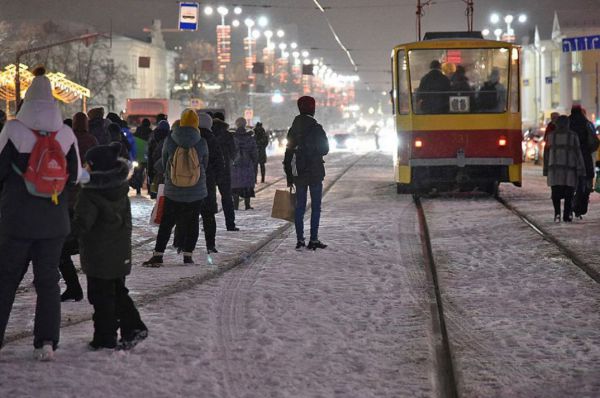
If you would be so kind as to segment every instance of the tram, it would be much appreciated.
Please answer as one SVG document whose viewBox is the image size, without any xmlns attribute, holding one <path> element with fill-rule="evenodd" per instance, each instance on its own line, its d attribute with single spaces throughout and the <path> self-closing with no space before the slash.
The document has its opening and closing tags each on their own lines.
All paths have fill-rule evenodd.
<svg viewBox="0 0 600 398">
<path fill-rule="evenodd" d="M 480 190 L 496 195 L 499 183 L 507 182 L 522 186 L 522 133 L 521 129 L 519 47 L 505 42 L 484 40 L 480 32 L 426 33 L 423 41 L 396 46 L 392 53 L 393 89 L 392 94 L 397 136 L 397 150 L 394 157 L 394 170 L 398 193 L 412 193 L 435 190 Z"/>
</svg>

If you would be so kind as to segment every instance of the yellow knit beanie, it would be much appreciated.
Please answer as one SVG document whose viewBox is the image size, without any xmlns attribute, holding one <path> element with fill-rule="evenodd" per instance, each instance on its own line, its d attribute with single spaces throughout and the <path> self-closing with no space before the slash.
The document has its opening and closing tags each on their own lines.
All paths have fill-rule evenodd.
<svg viewBox="0 0 600 398">
<path fill-rule="evenodd" d="M 185 109 L 181 115 L 180 122 L 180 126 L 183 127 L 191 127 L 198 128 L 199 124 L 199 119 L 198 115 L 195 110 L 189 109 Z"/>
</svg>

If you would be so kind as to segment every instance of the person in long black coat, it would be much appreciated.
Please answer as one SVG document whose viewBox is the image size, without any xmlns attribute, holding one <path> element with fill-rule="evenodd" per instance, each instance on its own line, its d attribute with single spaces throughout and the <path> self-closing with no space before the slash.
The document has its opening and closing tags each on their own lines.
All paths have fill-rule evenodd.
<svg viewBox="0 0 600 398">
<path fill-rule="evenodd" d="M 232 192 L 231 185 L 231 165 L 236 156 L 237 151 L 234 139 L 233 134 L 229 132 L 229 125 L 225 122 L 225 118 L 224 114 L 220 112 L 216 112 L 213 117 L 213 124 L 212 131 L 217 140 L 224 159 L 224 165 L 225 169 L 223 174 L 217 182 L 218 189 L 221 196 L 221 202 L 225 219 L 227 231 L 237 231 L 240 229 L 236 226 L 235 219 L 235 215 Z"/>
<path fill-rule="evenodd" d="M 262 125 L 259 121 L 254 128 L 254 133 L 258 151 L 258 160 L 256 169 L 255 173 L 258 179 L 258 166 L 260 166 L 261 176 L 261 183 L 265 183 L 265 165 L 267 161 L 267 157 L 266 150 L 269 144 L 269 137 Z"/>
<path fill-rule="evenodd" d="M 417 99 L 421 113 L 428 114 L 434 114 L 447 113 L 449 108 L 448 99 L 448 92 L 450 89 L 451 84 L 449 79 L 443 73 L 441 69 L 441 63 L 435 59 L 430 65 L 430 70 L 421 80 L 417 92 Z"/>
<path fill-rule="evenodd" d="M 583 108 L 580 106 L 573 106 L 569 117 L 570 129 L 577 133 L 585 166 L 585 176 L 581 177 L 576 189 L 573 210 L 575 217 L 579 218 L 583 215 L 587 213 L 589 198 L 592 189 L 592 185 L 595 172 L 593 158 L 593 154 L 598 148 L 600 144 L 591 124 L 585 115 Z"/>
</svg>

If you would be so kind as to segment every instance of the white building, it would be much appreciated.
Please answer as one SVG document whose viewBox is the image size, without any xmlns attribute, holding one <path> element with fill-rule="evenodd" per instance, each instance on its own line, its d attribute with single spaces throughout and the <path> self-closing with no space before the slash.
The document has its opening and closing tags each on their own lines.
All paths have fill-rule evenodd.
<svg viewBox="0 0 600 398">
<path fill-rule="evenodd" d="M 107 111 L 113 111 L 119 113 L 125 109 L 125 105 L 128 98 L 171 98 L 171 90 L 174 84 L 176 55 L 175 51 L 167 50 L 161 31 L 161 20 L 154 20 L 150 35 L 150 40 L 147 42 L 123 36 L 113 36 L 112 45 L 107 56 L 114 65 L 123 65 L 135 80 L 132 84 L 119 87 L 113 86 L 111 92 L 104 98 L 96 98 L 94 102 L 104 105 Z"/>
<path fill-rule="evenodd" d="M 533 44 L 524 46 L 522 57 L 522 111 L 524 127 L 535 126 L 546 122 L 551 112 L 556 111 L 564 114 L 568 114 L 573 104 L 581 104 L 588 112 L 590 119 L 596 119 L 600 117 L 599 106 L 597 99 L 600 88 L 598 79 L 600 59 L 600 49 L 581 51 L 563 52 L 563 39 L 588 36 L 600 35 L 600 19 L 597 11 L 589 10 L 594 16 L 571 15 L 567 12 L 555 13 L 551 39 L 541 40 L 536 27 L 535 39 Z"/>
</svg>

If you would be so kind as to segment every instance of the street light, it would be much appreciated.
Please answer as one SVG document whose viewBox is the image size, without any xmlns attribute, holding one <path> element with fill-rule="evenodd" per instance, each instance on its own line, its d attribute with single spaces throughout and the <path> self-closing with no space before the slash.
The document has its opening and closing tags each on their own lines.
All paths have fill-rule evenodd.
<svg viewBox="0 0 600 398">
<path fill-rule="evenodd" d="M 236 19 L 232 21 L 232 22 L 233 27 L 237 27 L 236 28 L 240 26 L 240 21 Z"/>
<path fill-rule="evenodd" d="M 205 15 L 210 16 L 212 15 L 214 10 L 213 9 L 211 6 L 206 6 L 204 9 L 204 11 Z"/>
<path fill-rule="evenodd" d="M 281 29 L 279 29 L 276 34 L 278 38 L 283 38 L 285 35 L 285 31 Z"/>
<path fill-rule="evenodd" d="M 484 37 L 489 35 L 490 34 L 490 30 L 486 28 L 482 30 L 482 34 Z"/>
<path fill-rule="evenodd" d="M 234 14 L 239 15 L 242 13 L 242 8 L 238 6 L 234 8 Z"/>
<path fill-rule="evenodd" d="M 309 51 L 305 50 L 303 50 L 301 54 L 303 58 L 308 58 L 310 55 Z"/>
<path fill-rule="evenodd" d="M 490 22 L 493 24 L 497 24 L 500 20 L 500 16 L 496 13 L 495 13 L 490 16 Z"/>
<path fill-rule="evenodd" d="M 221 16 L 221 25 L 225 25 L 225 16 L 228 15 L 229 11 L 228 8 L 227 8 L 223 6 L 219 6 L 217 9 L 218 14 Z"/>
<path fill-rule="evenodd" d="M 261 32 L 258 30 L 253 30 L 252 33 L 252 38 L 256 39 L 255 40 L 260 38 L 261 36 Z"/>
<path fill-rule="evenodd" d="M 271 44 L 271 39 L 273 36 L 273 32 L 270 30 L 268 30 L 264 32 L 264 35 L 267 40 L 267 48 L 270 48 Z"/>
<path fill-rule="evenodd" d="M 263 28 L 267 26 L 269 22 L 268 18 L 265 16 L 260 16 L 258 19 L 258 25 Z"/>
<path fill-rule="evenodd" d="M 518 18 L 518 20 L 520 23 L 524 23 L 527 22 L 527 15 L 523 14 L 520 14 Z"/>
<path fill-rule="evenodd" d="M 500 41 L 502 33 L 503 33 L 502 29 L 498 28 L 494 30 L 494 35 L 496 36 L 496 40 Z"/>
<path fill-rule="evenodd" d="M 291 48 L 295 50 L 296 48 L 297 50 L 298 44 L 296 42 L 292 42 L 290 45 Z"/>
</svg>

